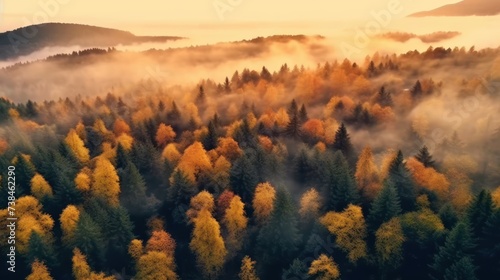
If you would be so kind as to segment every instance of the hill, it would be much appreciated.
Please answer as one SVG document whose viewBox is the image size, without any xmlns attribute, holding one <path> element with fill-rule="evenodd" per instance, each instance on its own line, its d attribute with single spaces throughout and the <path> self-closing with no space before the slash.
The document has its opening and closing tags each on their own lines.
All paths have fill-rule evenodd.
<svg viewBox="0 0 500 280">
<path fill-rule="evenodd" d="M 500 14 L 500 1 L 496 0 L 464 0 L 457 3 L 445 5 L 441 7 L 428 11 L 423 11 L 419 12 L 409 15 L 411 17 L 442 16 L 491 16 Z"/>
<path fill-rule="evenodd" d="M 112 47 L 121 44 L 126 45 L 149 42 L 164 42 L 170 40 L 175 40 L 182 39 L 182 37 L 166 36 L 137 36 L 129 32 L 120 30 L 79 24 L 59 23 L 44 23 L 46 24 L 33 25 L 20 28 L 2 33 L 0 33 L 0 60 L 7 60 L 26 55 L 40 50 L 46 47 L 68 47 L 72 46 L 91 47 Z"/>
</svg>

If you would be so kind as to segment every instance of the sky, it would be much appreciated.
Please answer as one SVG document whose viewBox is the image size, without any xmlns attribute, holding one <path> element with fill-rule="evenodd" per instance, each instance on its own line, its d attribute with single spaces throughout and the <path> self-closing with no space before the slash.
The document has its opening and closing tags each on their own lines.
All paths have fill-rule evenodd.
<svg viewBox="0 0 500 280">
<path fill-rule="evenodd" d="M 143 0 L 139 1 L 109 0 L 1 0 L 0 30 L 4 31 L 27 25 L 45 22 L 66 22 L 86 24 L 125 29 L 145 30 L 136 27 L 141 26 L 164 24 L 228 24 L 246 22 L 266 22 L 271 24 L 281 22 L 297 22 L 301 23 L 310 22 L 361 20 L 371 18 L 370 12 L 385 9 L 392 2 L 401 7 L 401 11 L 393 15 L 395 18 L 402 17 L 414 12 L 432 9 L 446 4 L 458 2 L 457 0 L 354 0 L 347 1 L 331 0 L 186 0 Z"/>
</svg>

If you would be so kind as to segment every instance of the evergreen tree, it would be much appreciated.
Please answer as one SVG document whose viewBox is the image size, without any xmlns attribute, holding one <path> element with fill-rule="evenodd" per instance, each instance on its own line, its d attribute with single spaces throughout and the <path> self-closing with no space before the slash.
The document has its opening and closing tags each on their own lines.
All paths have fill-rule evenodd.
<svg viewBox="0 0 500 280">
<path fill-rule="evenodd" d="M 336 132 L 333 145 L 333 149 L 336 151 L 341 151 L 344 155 L 346 158 L 350 159 L 353 155 L 353 148 L 350 139 L 350 137 L 344 124 L 343 122 Z"/>
<path fill-rule="evenodd" d="M 438 214 L 443 223 L 444 227 L 450 230 L 455 226 L 458 221 L 458 216 L 456 211 L 453 207 L 451 203 L 447 203 L 441 207 Z"/>
<path fill-rule="evenodd" d="M 404 160 L 402 152 L 398 151 L 396 158 L 391 162 L 389 169 L 389 174 L 388 178 L 394 185 L 398 193 L 401 203 L 401 207 L 404 213 L 415 209 L 416 193 L 410 172 L 403 161 Z"/>
<path fill-rule="evenodd" d="M 316 169 L 306 152 L 305 149 L 301 149 L 301 150 L 295 160 L 294 165 L 293 174 L 295 178 L 301 185 L 305 185 L 314 178 L 314 173 Z"/>
<path fill-rule="evenodd" d="M 293 114 L 291 118 L 284 131 L 283 132 L 286 136 L 297 139 L 302 135 L 300 128 L 300 123 L 299 118 L 297 114 Z"/>
<path fill-rule="evenodd" d="M 380 105 L 385 107 L 388 106 L 392 106 L 393 104 L 391 93 L 387 91 L 386 90 L 384 86 L 382 86 L 379 91 L 377 97 L 377 101 Z"/>
<path fill-rule="evenodd" d="M 230 83 L 228 77 L 226 76 L 224 84 L 224 90 L 226 93 L 230 93 L 231 91 Z"/>
<path fill-rule="evenodd" d="M 500 208 L 497 208 L 488 219 L 483 229 L 482 235 L 478 243 L 480 244 L 477 255 L 478 263 L 480 263 L 478 274 L 481 279 L 487 279 L 495 275 L 500 275 Z"/>
<path fill-rule="evenodd" d="M 23 195 L 30 194 L 30 182 L 32 178 L 35 174 L 35 166 L 30 162 L 20 152 L 17 156 L 17 162 L 15 165 L 15 171 L 16 195 L 18 197 Z"/>
<path fill-rule="evenodd" d="M 269 276 L 275 275 L 268 279 L 276 279 L 286 263 L 287 265 L 297 251 L 300 240 L 300 236 L 298 230 L 298 223 L 295 208 L 296 208 L 288 191 L 283 188 L 278 188 L 276 196 L 273 211 L 269 220 L 261 229 L 257 238 L 258 247 L 262 255 L 261 262 L 268 264 L 268 268 Z"/>
<path fill-rule="evenodd" d="M 422 94 L 423 92 L 421 84 L 419 80 L 417 80 L 415 84 L 411 90 L 412 96 L 415 98 L 419 98 Z"/>
<path fill-rule="evenodd" d="M 206 102 L 206 97 L 203 85 L 200 85 L 199 87 L 199 91 L 197 97 L 196 96 L 196 100 L 198 104 L 199 105 L 204 105 Z"/>
<path fill-rule="evenodd" d="M 255 188 L 258 182 L 257 179 L 257 173 L 255 167 L 247 156 L 244 155 L 236 160 L 233 164 L 231 168 L 230 175 L 230 184 L 234 192 L 241 197 L 243 202 L 247 205 L 250 205 L 252 200 Z"/>
<path fill-rule="evenodd" d="M 384 186 L 381 191 L 375 199 L 371 207 L 370 214 L 368 217 L 369 224 L 372 230 L 373 231 L 377 230 L 380 226 L 382 224 L 397 216 L 401 213 L 400 201 L 396 190 L 393 183 L 389 180 L 385 182 Z"/>
<path fill-rule="evenodd" d="M 294 98 L 290 104 L 289 109 L 288 107 L 287 112 L 290 117 L 297 116 L 298 116 L 299 112 L 298 106 L 295 100 Z"/>
<path fill-rule="evenodd" d="M 208 125 L 208 132 L 205 136 L 202 142 L 203 145 L 206 150 L 208 151 L 216 148 L 218 143 L 218 134 L 215 125 L 211 120 Z"/>
<path fill-rule="evenodd" d="M 443 280 L 455 280 L 459 279 L 464 280 L 476 280 L 477 278 L 475 275 L 475 267 L 471 258 L 469 257 L 464 257 L 460 259 L 449 268 L 445 271 Z"/>
<path fill-rule="evenodd" d="M 327 202 L 326 204 L 327 210 L 338 211 L 342 211 L 350 204 L 356 204 L 360 198 L 353 178 L 350 173 L 348 164 L 343 154 L 338 150 L 333 157 L 332 165 L 329 172 L 329 178 L 326 183 L 327 195 Z"/>
<path fill-rule="evenodd" d="M 429 152 L 427 147 L 424 145 L 419 151 L 419 152 L 415 157 L 417 160 L 424 164 L 425 167 L 430 167 L 435 168 L 435 162 Z"/>
<path fill-rule="evenodd" d="M 186 220 L 186 212 L 192 196 L 196 195 L 196 188 L 192 184 L 188 177 L 181 171 L 177 169 L 173 174 L 171 179 L 172 183 L 170 187 L 167 191 L 167 197 L 166 201 L 170 208 L 173 217 L 175 222 L 180 223 L 184 223 Z"/>
<path fill-rule="evenodd" d="M 107 259 L 110 267 L 117 269 L 117 270 L 126 267 L 127 261 L 128 246 L 134 237 L 133 230 L 134 227 L 126 210 L 121 207 L 111 209 L 109 222 L 104 235 L 107 240 Z"/>
<path fill-rule="evenodd" d="M 283 273 L 281 279 L 285 280 L 292 279 L 307 279 L 309 278 L 308 273 L 308 268 L 306 264 L 302 261 L 298 259 L 294 259 L 290 266 L 285 270 L 284 268 Z"/>
<path fill-rule="evenodd" d="M 172 101 L 172 107 L 170 111 L 168 112 L 167 117 L 170 120 L 174 122 L 179 120 L 181 116 L 181 114 L 175 102 L 176 101 Z"/>
<path fill-rule="evenodd" d="M 92 267 L 97 268 L 102 267 L 104 263 L 105 259 L 105 252 L 104 239 L 102 234 L 101 229 L 97 223 L 90 217 L 90 215 L 81 210 L 73 241 L 70 247 L 77 248 L 81 250 L 88 258 L 89 263 Z"/>
<path fill-rule="evenodd" d="M 308 115 L 306 108 L 304 104 L 303 103 L 299 111 L 299 120 L 301 124 L 302 124 L 308 121 L 309 118 Z"/>
<path fill-rule="evenodd" d="M 485 228 L 486 223 L 492 214 L 494 209 L 491 195 L 488 191 L 482 190 L 473 200 L 469 206 L 466 212 L 466 216 L 469 224 L 470 224 L 474 239 L 475 238 L 482 238 L 483 229 Z"/>
<path fill-rule="evenodd" d="M 473 242 L 471 231 L 466 223 L 459 223 L 452 230 L 447 237 L 444 245 L 440 247 L 438 253 L 434 256 L 434 261 L 431 267 L 434 271 L 434 275 L 436 279 L 445 279 L 446 275 L 450 276 L 458 271 L 450 272 L 457 269 L 453 268 L 463 258 L 471 258 L 475 245 Z M 473 273 L 476 267 L 471 266 L 472 271 L 467 273 L 468 274 Z M 461 277 L 453 279 L 466 279 Z"/>
<path fill-rule="evenodd" d="M 52 268 L 58 267 L 59 263 L 56 252 L 52 243 L 51 245 L 49 240 L 44 240 L 40 234 L 33 230 L 30 235 L 29 239 L 28 248 L 28 252 L 26 256 L 26 263 L 32 263 L 37 259 L 47 264 Z"/>
</svg>

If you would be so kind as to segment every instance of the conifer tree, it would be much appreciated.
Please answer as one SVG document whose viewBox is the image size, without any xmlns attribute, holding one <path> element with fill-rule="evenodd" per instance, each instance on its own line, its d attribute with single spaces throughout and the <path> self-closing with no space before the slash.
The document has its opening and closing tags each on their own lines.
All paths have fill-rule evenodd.
<svg viewBox="0 0 500 280">
<path fill-rule="evenodd" d="M 380 225 L 390 220 L 394 217 L 398 216 L 401 212 L 400 201 L 396 190 L 392 182 L 389 180 L 386 181 L 382 190 L 376 198 L 372 204 L 370 212 L 368 219 L 370 227 L 373 231 L 377 230 Z"/>
<path fill-rule="evenodd" d="M 429 152 L 427 147 L 424 145 L 419 151 L 419 152 L 415 157 L 417 160 L 424 164 L 425 167 L 431 167 L 435 168 L 435 162 Z"/>
<path fill-rule="evenodd" d="M 348 164 L 343 154 L 339 150 L 334 154 L 329 173 L 328 182 L 326 183 L 327 191 L 327 210 L 340 211 L 344 209 L 350 204 L 354 204 L 358 202 L 359 196 L 353 179 L 350 174 Z"/>
<path fill-rule="evenodd" d="M 54 278 L 52 278 L 48 269 L 44 262 L 40 262 L 39 260 L 35 260 L 31 265 L 31 274 L 27 276 L 26 280 L 51 280 Z"/>
<path fill-rule="evenodd" d="M 350 139 L 350 137 L 344 124 L 343 122 L 340 127 L 338 129 L 335 134 L 333 146 L 334 151 L 341 151 L 346 158 L 350 158 L 353 154 L 353 148 Z"/>
<path fill-rule="evenodd" d="M 298 223 L 296 215 L 295 206 L 288 191 L 283 188 L 279 188 L 276 194 L 276 198 L 274 203 L 274 207 L 268 222 L 261 229 L 257 238 L 257 242 L 262 256 L 260 259 L 264 263 L 271 265 L 273 265 L 273 269 L 281 268 L 292 259 L 291 258 L 297 250 L 300 242 L 300 235 L 298 231 Z"/>
<path fill-rule="evenodd" d="M 257 179 L 257 173 L 255 167 L 247 156 L 242 156 L 236 160 L 233 164 L 231 168 L 230 175 L 230 184 L 234 192 L 241 197 L 243 202 L 248 205 L 251 203 L 253 196 L 255 188 L 258 182 Z"/>
<path fill-rule="evenodd" d="M 397 190 L 403 212 L 411 211 L 415 209 L 416 197 L 416 192 L 413 181 L 410 173 L 403 161 L 404 160 L 402 152 L 398 151 L 396 158 L 391 162 L 389 169 L 389 173 L 388 178 L 394 185 Z"/>
<path fill-rule="evenodd" d="M 240 272 L 238 275 L 240 280 L 259 280 L 259 278 L 257 275 L 254 267 L 256 262 L 252 260 L 249 256 L 245 256 L 242 260 L 241 269 L 240 267 Z"/>
</svg>

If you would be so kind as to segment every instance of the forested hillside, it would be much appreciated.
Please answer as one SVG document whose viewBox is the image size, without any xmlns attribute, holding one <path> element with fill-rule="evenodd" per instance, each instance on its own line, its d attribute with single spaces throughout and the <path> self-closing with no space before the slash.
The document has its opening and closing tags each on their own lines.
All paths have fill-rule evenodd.
<svg viewBox="0 0 500 280">
<path fill-rule="evenodd" d="M 346 60 L 325 62 L 309 69 L 290 61 L 275 72 L 265 67 L 257 69 L 240 69 L 220 81 L 207 77 L 193 85 L 176 85 L 151 78 L 110 88 L 96 97 L 79 95 L 51 100 L 15 103 L 6 98 L 0 99 L 0 232 L 2 256 L 9 254 L 8 235 L 9 199 L 8 178 L 15 176 L 16 256 L 16 277 L 31 279 L 269 279 L 496 279 L 500 272 L 500 101 L 500 49 L 448 49 L 440 47 L 396 55 L 373 54 L 360 64 Z M 89 50 L 93 60 L 104 59 L 112 50 Z M 58 57 L 61 66 L 68 57 Z M 9 273 L 4 261 L 2 273 Z"/>
</svg>

